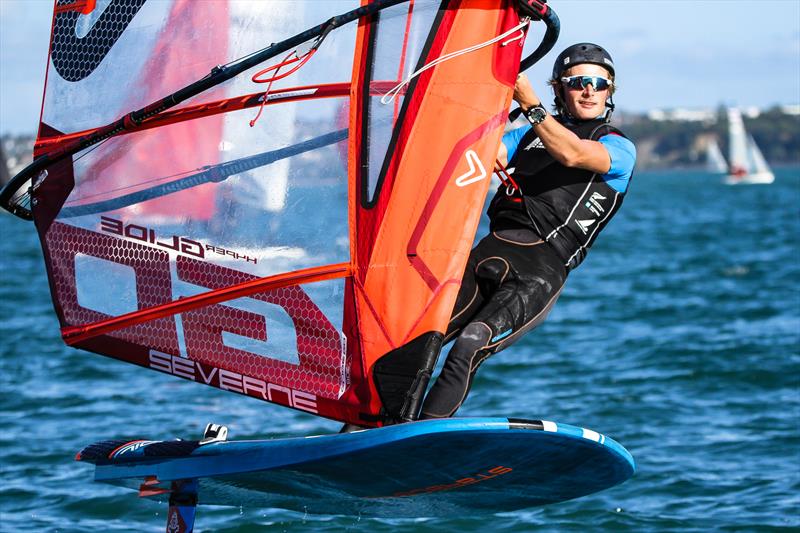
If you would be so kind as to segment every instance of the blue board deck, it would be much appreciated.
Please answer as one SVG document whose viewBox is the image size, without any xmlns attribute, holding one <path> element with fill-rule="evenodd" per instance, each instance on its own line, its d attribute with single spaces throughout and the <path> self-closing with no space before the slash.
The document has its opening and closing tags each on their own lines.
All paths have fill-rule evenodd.
<svg viewBox="0 0 800 533">
<path fill-rule="evenodd" d="M 598 433 L 573 426 L 551 422 L 495 418 L 429 420 L 343 434 L 255 441 L 225 441 L 200 445 L 195 441 L 108 441 L 88 447 L 78 454 L 78 459 L 96 464 L 95 480 L 141 490 L 142 480 L 149 480 L 140 495 L 166 500 L 178 480 L 196 480 L 197 502 L 203 504 L 282 508 L 318 514 L 381 516 L 415 516 L 470 515 L 501 512 L 564 501 L 609 488 L 631 477 L 635 469 L 633 458 L 619 443 Z"/>
</svg>

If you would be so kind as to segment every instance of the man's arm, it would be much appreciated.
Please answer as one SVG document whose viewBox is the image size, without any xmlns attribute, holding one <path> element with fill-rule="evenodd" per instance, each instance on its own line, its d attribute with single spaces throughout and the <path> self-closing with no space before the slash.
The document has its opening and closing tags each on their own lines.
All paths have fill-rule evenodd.
<svg viewBox="0 0 800 533">
<path fill-rule="evenodd" d="M 507 166 L 509 162 L 513 157 L 518 147 L 521 140 L 531 127 L 530 125 L 526 125 L 507 132 L 502 137 L 502 141 L 499 147 L 498 152 L 497 159 L 503 166 Z"/>
<path fill-rule="evenodd" d="M 608 152 L 601 142 L 582 139 L 556 121 L 549 113 L 543 122 L 533 127 L 546 149 L 557 161 L 565 166 L 584 169 L 601 174 L 607 173 L 611 167 L 611 160 Z M 524 112 L 541 102 L 525 75 L 521 74 L 518 78 L 515 87 L 514 97 Z M 501 143 L 500 155 L 503 155 L 504 148 Z"/>
</svg>

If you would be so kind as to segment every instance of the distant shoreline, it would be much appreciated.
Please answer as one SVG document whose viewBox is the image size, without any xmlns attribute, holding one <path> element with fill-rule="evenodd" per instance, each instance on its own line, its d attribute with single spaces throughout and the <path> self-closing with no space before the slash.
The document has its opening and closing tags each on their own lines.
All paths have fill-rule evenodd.
<svg viewBox="0 0 800 533">
<path fill-rule="evenodd" d="M 614 115 L 612 122 L 634 141 L 637 147 L 637 170 L 702 170 L 706 161 L 706 147 L 712 139 L 718 143 L 723 154 L 727 154 L 728 145 L 727 121 L 725 108 L 721 107 L 714 112 L 707 112 L 702 117 L 682 120 L 669 118 L 673 116 L 682 116 L 679 112 L 663 115 L 667 118 L 652 119 L 646 114 L 620 111 Z M 777 106 L 760 112 L 754 118 L 744 117 L 745 126 L 761 149 L 768 163 L 775 167 L 800 166 L 800 115 L 784 112 L 782 107 Z M 35 133 L 25 134 L 0 133 L 0 141 L 12 176 L 31 161 Z M 314 124 L 299 124 L 301 131 L 314 131 Z"/>
</svg>

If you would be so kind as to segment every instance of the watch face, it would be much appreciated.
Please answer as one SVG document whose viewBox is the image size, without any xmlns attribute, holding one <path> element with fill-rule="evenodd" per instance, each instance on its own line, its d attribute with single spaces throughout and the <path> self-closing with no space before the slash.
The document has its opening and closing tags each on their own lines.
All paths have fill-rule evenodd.
<svg viewBox="0 0 800 533">
<path fill-rule="evenodd" d="M 530 108 L 526 115 L 529 121 L 534 124 L 538 124 L 542 122 L 545 118 L 547 113 L 545 109 L 540 106 Z"/>
</svg>

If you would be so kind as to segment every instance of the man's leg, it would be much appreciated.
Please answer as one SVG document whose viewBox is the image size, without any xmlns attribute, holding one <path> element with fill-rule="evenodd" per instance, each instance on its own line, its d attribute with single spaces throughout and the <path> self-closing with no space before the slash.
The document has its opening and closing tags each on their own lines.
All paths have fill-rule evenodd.
<svg viewBox="0 0 800 533">
<path fill-rule="evenodd" d="M 460 331 L 463 327 L 467 325 L 484 304 L 484 298 L 479 289 L 475 273 L 476 264 L 482 260 L 483 253 L 481 245 L 483 242 L 482 240 L 471 252 L 461 283 L 452 315 L 449 322 L 444 341 L 446 343 L 453 339 Z"/>
<path fill-rule="evenodd" d="M 440 374 L 423 404 L 421 418 L 439 418 L 452 416 L 465 400 L 478 367 L 491 355 L 509 346 L 544 320 L 559 295 L 566 277 L 566 272 L 560 260 L 548 246 L 540 241 L 515 241 L 503 238 L 505 233 L 492 234 L 497 255 L 492 255 L 475 264 L 476 277 L 484 292 L 494 291 L 482 307 L 459 333 Z"/>
</svg>

